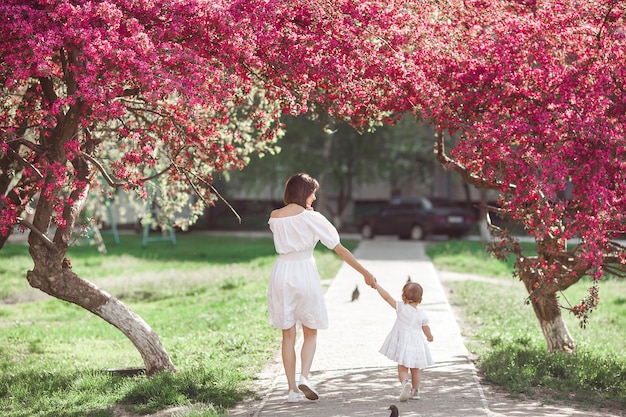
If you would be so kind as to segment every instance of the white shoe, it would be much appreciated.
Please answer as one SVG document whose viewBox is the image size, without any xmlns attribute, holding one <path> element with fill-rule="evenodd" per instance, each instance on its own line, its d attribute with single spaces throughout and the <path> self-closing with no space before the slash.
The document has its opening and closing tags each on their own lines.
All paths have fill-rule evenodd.
<svg viewBox="0 0 626 417">
<path fill-rule="evenodd" d="M 289 403 L 295 403 L 300 402 L 304 400 L 304 397 L 302 393 L 293 391 L 290 390 L 289 393 L 287 401 Z"/>
<path fill-rule="evenodd" d="M 319 396 L 315 388 L 305 377 L 301 376 L 299 382 L 298 387 L 306 397 L 307 399 L 312 400 L 316 400 L 320 397 Z"/>
<path fill-rule="evenodd" d="M 419 400 L 420 398 L 419 389 L 415 389 L 414 391 L 412 388 L 410 398 L 408 399 L 415 400 Z"/>
<path fill-rule="evenodd" d="M 399 396 L 399 401 L 401 402 L 405 402 L 409 399 L 411 392 L 411 383 L 407 380 L 403 383 L 402 387 L 401 392 Z"/>
</svg>

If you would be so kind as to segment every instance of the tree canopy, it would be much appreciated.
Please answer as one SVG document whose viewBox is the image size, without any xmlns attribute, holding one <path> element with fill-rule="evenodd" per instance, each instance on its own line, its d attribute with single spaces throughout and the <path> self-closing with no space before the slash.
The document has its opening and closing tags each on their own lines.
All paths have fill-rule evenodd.
<svg viewBox="0 0 626 417">
<path fill-rule="evenodd" d="M 544 256 L 533 268 L 542 276 L 539 291 L 559 280 L 578 280 L 585 272 L 598 279 L 608 270 L 615 273 L 623 269 L 625 255 L 621 246 L 613 240 L 625 231 L 625 148 L 624 79 L 625 62 L 624 3 L 615 1 L 573 2 L 503 2 L 487 2 L 470 8 L 454 10 L 455 18 L 464 23 L 462 30 L 449 31 L 439 37 L 442 44 L 455 45 L 455 54 L 442 54 L 441 67 L 437 72 L 449 100 L 447 107 L 457 121 L 463 137 L 453 154 L 466 172 L 468 178 L 480 178 L 479 185 L 500 190 L 503 196 L 503 209 L 519 220 L 539 243 L 545 243 Z M 564 251 L 566 241 L 576 237 L 580 242 L 570 255 L 578 260 L 576 267 L 569 267 L 558 254 Z M 578 306 L 580 313 L 598 300 L 588 300 L 590 304 Z"/>
<path fill-rule="evenodd" d="M 94 289 L 72 273 L 65 256 L 77 217 L 91 188 L 103 183 L 147 194 L 146 184 L 157 184 L 164 211 L 172 214 L 188 203 L 194 216 L 215 197 L 211 187 L 213 173 L 243 167 L 252 153 L 266 151 L 281 133 L 281 114 L 324 113 L 361 131 L 375 124 L 392 123 L 408 111 L 428 118 L 439 131 L 458 135 L 459 141 L 449 156 L 438 146 L 440 161 L 476 185 L 501 191 L 501 211 L 524 224 L 540 245 L 539 257 L 526 257 L 511 238 L 501 246 L 517 255 L 519 269 L 534 276 L 526 282 L 533 302 L 590 274 L 599 280 L 607 270 L 622 272 L 626 263 L 624 248 L 612 240 L 624 231 L 624 135 L 626 99 L 624 92 L 625 4 L 617 0 L 576 1 L 504 0 L 447 1 L 377 0 L 313 0 L 308 2 L 275 0 L 5 0 L 0 6 L 0 81 L 2 85 L 0 117 L 0 248 L 17 224 L 31 229 L 29 242 L 35 267 L 26 275 L 32 286 L 83 306 L 113 323 L 110 296 L 101 293 L 86 306 L 83 293 Z M 593 288 L 589 298 L 571 310 L 582 316 L 598 302 Z M 39 198 L 32 225 L 19 216 L 37 194 Z M 563 245 L 570 237 L 580 241 L 572 252 Z M 164 354 L 150 369 L 169 366 Z M 52 240 L 47 235 L 51 224 L 57 226 Z M 137 330 L 123 329 L 128 336 Z M 194 204 L 187 197 L 199 196 Z"/>
</svg>

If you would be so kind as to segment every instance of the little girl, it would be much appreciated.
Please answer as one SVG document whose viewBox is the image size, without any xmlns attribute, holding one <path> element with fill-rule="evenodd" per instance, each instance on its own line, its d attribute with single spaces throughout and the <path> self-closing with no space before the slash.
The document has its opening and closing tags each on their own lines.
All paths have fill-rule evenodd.
<svg viewBox="0 0 626 417">
<path fill-rule="evenodd" d="M 410 399 L 419 399 L 420 370 L 434 364 L 429 348 L 426 341 L 433 342 L 433 337 L 430 330 L 428 317 L 424 310 L 418 307 L 422 300 L 423 288 L 418 283 L 409 282 L 404 285 L 402 292 L 402 300 L 396 300 L 383 288 L 378 283 L 377 288 L 379 293 L 396 311 L 397 318 L 392 329 L 388 335 L 379 351 L 390 359 L 398 363 L 398 376 L 402 386 L 399 401 L 404 402 Z M 411 374 L 411 383 L 408 379 L 409 370 Z"/>
</svg>

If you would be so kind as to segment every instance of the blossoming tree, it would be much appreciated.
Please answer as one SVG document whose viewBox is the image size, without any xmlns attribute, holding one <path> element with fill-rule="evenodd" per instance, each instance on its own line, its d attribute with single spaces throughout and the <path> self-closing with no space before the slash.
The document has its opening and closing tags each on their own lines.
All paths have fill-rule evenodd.
<svg viewBox="0 0 626 417">
<path fill-rule="evenodd" d="M 446 166 L 460 173 L 465 180 L 479 187 L 497 190 L 501 196 L 499 207 L 490 209 L 500 216 L 519 222 L 537 242 L 537 253 L 526 254 L 517 240 L 504 230 L 492 228 L 500 239 L 492 247 L 494 253 L 504 258 L 514 254 L 517 275 L 524 284 L 546 340 L 548 351 L 575 351 L 575 344 L 561 316 L 562 307 L 569 310 L 585 325 L 589 314 L 597 305 L 599 298 L 597 282 L 608 273 L 626 277 L 626 250 L 616 239 L 626 231 L 626 124 L 624 78 L 626 67 L 626 5 L 620 1 L 562 2 L 537 1 L 513 2 L 496 0 L 458 5 L 443 12 L 447 19 L 436 24 L 440 53 L 439 66 L 429 74 L 439 80 L 445 102 L 433 108 L 441 129 L 436 146 L 437 157 Z M 559 296 L 561 291 L 580 281 L 585 276 L 591 276 L 592 282 L 587 298 L 573 304 Z M 460 142 L 448 158 L 443 147 L 444 128 L 460 133 Z"/>
<path fill-rule="evenodd" d="M 260 0 L 4 0 L 0 6 L 0 82 L 0 248 L 16 226 L 30 229 L 29 244 L 35 267 L 26 274 L 30 285 L 58 298 L 81 306 L 120 329 L 140 351 L 148 374 L 175 368 L 152 328 L 118 300 L 74 273 L 66 256 L 79 214 L 90 192 L 103 193 L 103 185 L 157 196 L 168 215 L 187 205 L 193 218 L 216 197 L 211 187 L 212 174 L 243 167 L 251 153 L 268 151 L 281 132 L 281 113 L 323 112 L 363 130 L 371 124 L 392 122 L 409 110 L 430 117 L 439 129 L 462 133 L 450 159 L 439 146 L 440 160 L 478 186 L 496 189 L 503 195 L 501 210 L 524 224 L 540 244 L 538 257 L 525 256 L 512 239 L 503 246 L 517 253 L 519 276 L 525 282 L 547 338 L 557 350 L 573 345 L 562 328 L 555 292 L 589 272 L 599 280 L 607 265 L 624 265 L 623 249 L 609 239 L 624 228 L 623 127 L 626 102 L 621 83 L 624 74 L 623 5 L 618 1 L 570 2 L 509 1 L 319 0 L 306 1 Z M 38 195 L 34 220 L 29 222 L 19 216 Z M 563 243 L 574 236 L 582 243 L 569 252 Z M 594 305 L 593 298 L 573 310 L 581 314 Z M 169 220 L 183 227 L 185 221 L 174 217 Z M 561 198 L 569 183 L 574 191 Z M 156 187 L 159 193 L 149 194 L 147 187 Z"/>
<path fill-rule="evenodd" d="M 216 197 L 210 185 L 213 173 L 243 167 L 252 152 L 265 152 L 280 134 L 279 116 L 284 112 L 296 114 L 317 108 L 360 126 L 393 114 L 402 100 L 394 100 L 394 84 L 384 82 L 402 65 L 390 63 L 383 73 L 379 63 L 396 53 L 389 43 L 380 43 L 381 22 L 392 20 L 397 13 L 391 6 L 355 2 L 301 2 L 234 0 L 5 0 L 0 6 L 0 88 L 0 249 L 16 226 L 30 229 L 28 241 L 34 266 L 26 275 L 30 285 L 54 297 L 77 304 L 117 327 L 139 349 L 148 373 L 175 369 L 166 351 L 150 326 L 114 297 L 73 272 L 66 254 L 80 213 L 90 192 L 104 193 L 104 185 L 158 197 L 164 213 L 175 213 L 183 206 L 190 208 L 191 220 Z M 33 200 L 37 205 L 32 223 L 19 216 Z M 183 227 L 185 221 L 174 217 L 169 220 Z"/>
</svg>

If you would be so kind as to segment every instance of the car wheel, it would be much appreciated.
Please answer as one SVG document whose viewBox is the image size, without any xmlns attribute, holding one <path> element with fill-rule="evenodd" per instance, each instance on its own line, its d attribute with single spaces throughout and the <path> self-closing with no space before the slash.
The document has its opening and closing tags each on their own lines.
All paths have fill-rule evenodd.
<svg viewBox="0 0 626 417">
<path fill-rule="evenodd" d="M 370 224 L 366 224 L 362 226 L 361 231 L 361 236 L 366 239 L 371 239 L 374 237 L 374 233 L 373 229 Z"/>
<path fill-rule="evenodd" d="M 411 229 L 410 234 L 410 238 L 413 240 L 422 240 L 424 237 L 424 229 L 419 225 L 414 225 Z"/>
</svg>

